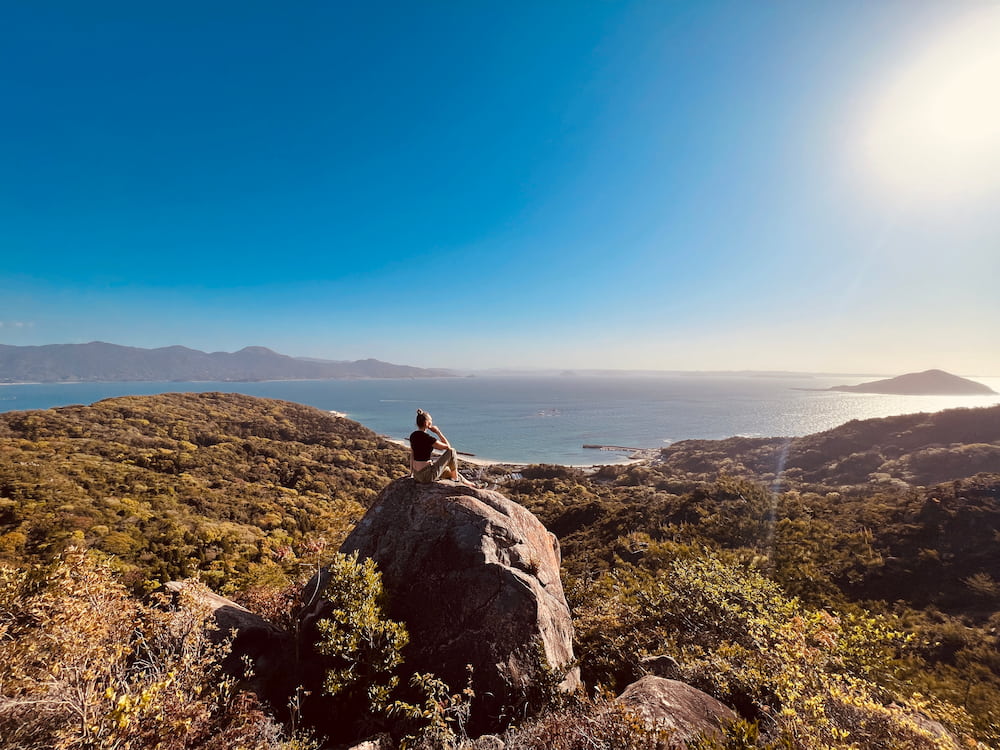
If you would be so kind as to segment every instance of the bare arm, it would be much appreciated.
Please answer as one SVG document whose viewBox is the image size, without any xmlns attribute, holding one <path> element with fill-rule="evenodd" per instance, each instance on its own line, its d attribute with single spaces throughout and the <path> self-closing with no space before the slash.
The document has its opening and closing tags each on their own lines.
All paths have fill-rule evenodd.
<svg viewBox="0 0 1000 750">
<path fill-rule="evenodd" d="M 436 442 L 434 447 L 440 449 L 451 448 L 450 443 L 441 430 L 437 425 L 431 425 L 428 429 L 435 433 L 439 438 L 438 442 Z"/>
</svg>

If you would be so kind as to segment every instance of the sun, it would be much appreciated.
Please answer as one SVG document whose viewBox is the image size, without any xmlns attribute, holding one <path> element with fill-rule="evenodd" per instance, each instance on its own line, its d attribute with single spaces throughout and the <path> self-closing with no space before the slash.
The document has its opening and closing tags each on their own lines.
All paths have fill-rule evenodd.
<svg viewBox="0 0 1000 750">
<path fill-rule="evenodd" d="M 860 144 L 864 170 L 879 188 L 895 196 L 924 201 L 975 200 L 1000 188 L 1000 5 L 989 4 L 966 14 L 925 38 L 886 76 L 876 83 L 862 122 Z"/>
</svg>

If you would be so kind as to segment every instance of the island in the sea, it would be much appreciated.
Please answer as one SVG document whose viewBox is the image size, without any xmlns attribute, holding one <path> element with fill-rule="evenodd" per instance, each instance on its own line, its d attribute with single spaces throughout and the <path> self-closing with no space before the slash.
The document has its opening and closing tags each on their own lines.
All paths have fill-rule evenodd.
<svg viewBox="0 0 1000 750">
<path fill-rule="evenodd" d="M 996 392 L 984 384 L 945 372 L 937 368 L 922 372 L 905 374 L 897 377 L 869 382 L 856 385 L 842 385 L 831 387 L 830 391 L 900 395 L 990 395 Z"/>
</svg>

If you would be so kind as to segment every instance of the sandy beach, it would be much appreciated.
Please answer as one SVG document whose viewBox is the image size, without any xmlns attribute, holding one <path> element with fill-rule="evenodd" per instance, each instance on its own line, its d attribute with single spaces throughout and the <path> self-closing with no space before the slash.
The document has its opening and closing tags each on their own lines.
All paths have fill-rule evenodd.
<svg viewBox="0 0 1000 750">
<path fill-rule="evenodd" d="M 506 464 L 502 462 L 480 458 L 475 456 L 465 455 L 459 453 L 458 457 L 459 461 L 479 466 L 511 466 L 514 464 Z M 385 440 L 409 450 L 410 446 L 408 440 L 395 438 L 388 436 L 382 435 Z"/>
<path fill-rule="evenodd" d="M 476 456 L 459 454 L 458 458 L 460 462 L 482 467 L 501 466 L 516 470 L 531 464 L 519 463 L 511 463 L 482 458 Z M 608 462 L 607 464 L 601 463 L 571 464 L 559 464 L 572 468 L 590 471 L 596 470 L 603 466 L 610 465 L 623 466 L 642 462 L 648 460 L 652 455 L 631 458 L 625 461 Z M 381 435 L 386 440 L 409 450 L 409 444 L 407 440 L 394 438 L 387 435 Z"/>
</svg>

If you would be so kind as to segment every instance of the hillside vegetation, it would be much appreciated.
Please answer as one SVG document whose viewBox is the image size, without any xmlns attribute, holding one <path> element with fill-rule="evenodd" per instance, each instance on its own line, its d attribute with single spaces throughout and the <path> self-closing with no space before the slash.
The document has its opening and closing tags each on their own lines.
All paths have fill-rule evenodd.
<svg viewBox="0 0 1000 750">
<path fill-rule="evenodd" d="M 915 414 L 868 420 L 854 420 L 830 430 L 798 438 L 731 438 L 723 440 L 691 440 L 675 443 L 662 451 L 660 464 L 671 473 L 698 479 L 708 479 L 722 472 L 781 486 L 809 487 L 870 486 L 886 483 L 902 488 L 915 485 L 927 485 L 972 476 L 980 472 L 1000 472 L 1000 406 L 979 409 L 954 409 L 932 414 Z"/>
<path fill-rule="evenodd" d="M 745 439 L 681 442 L 663 451 L 660 461 L 602 468 L 594 474 L 555 465 L 529 467 L 506 491 L 529 508 L 560 538 L 577 615 L 585 624 L 594 613 L 606 611 L 608 596 L 618 597 L 617 618 L 649 606 L 655 581 L 684 561 L 708 557 L 759 572 L 815 611 L 877 614 L 904 634 L 888 679 L 900 693 L 931 695 L 969 711 L 981 735 L 1000 745 L 1000 653 L 996 629 L 1000 628 L 1000 460 L 987 457 L 1000 455 L 1000 407 L 854 422 L 823 433 L 795 439 Z M 661 629 L 653 629 L 637 642 L 635 634 L 609 639 L 606 620 L 588 639 L 586 626 L 577 629 L 585 679 L 621 687 L 641 673 L 640 657 L 667 642 Z"/>
<path fill-rule="evenodd" d="M 134 586 L 151 588 L 167 580 L 196 576 L 221 591 L 235 591 L 257 581 L 284 581 L 297 565 L 294 552 L 306 539 L 336 546 L 387 481 L 406 473 L 406 452 L 356 423 L 303 405 L 231 394 L 207 393 L 115 398 L 84 406 L 0 414 L 0 560 L 19 563 L 47 561 L 71 543 L 101 550 L 112 556 Z"/>
<path fill-rule="evenodd" d="M 856 422 L 804 438 L 689 441 L 669 447 L 658 460 L 588 472 L 559 466 L 529 466 L 500 489 L 535 513 L 560 540 L 582 674 L 591 692 L 616 692 L 645 671 L 644 656 L 669 656 L 676 676 L 726 702 L 745 719 L 719 748 L 949 748 L 939 721 L 958 737 L 1000 746 L 1000 461 L 1000 407 Z M 328 559 L 382 487 L 406 471 L 406 452 L 354 423 L 301 405 L 226 394 L 171 395 L 109 399 L 91 406 L 0 415 L 0 559 L 7 564 L 0 587 L 0 658 L 2 699 L 13 684 L 28 699 L 56 678 L 42 668 L 68 624 L 50 615 L 36 618 L 59 592 L 78 608 L 86 598 L 67 576 L 107 591 L 121 611 L 125 600 L 158 633 L 145 595 L 165 579 L 195 576 L 279 622 L 295 604 L 286 587 Z M 582 718 L 602 716 L 588 698 L 574 704 L 545 701 L 506 737 L 509 749 L 654 747 L 656 743 L 622 716 L 577 741 Z M 297 747 L 293 729 L 269 724 L 258 706 L 203 702 L 202 692 L 217 679 L 207 672 L 191 675 L 175 698 L 201 717 L 200 732 L 233 733 L 267 725 L 276 739 L 266 747 Z M 461 696 L 445 693 L 413 713 L 437 732 L 432 748 L 460 742 L 451 712 L 461 709 Z M 158 684 L 147 672 L 114 682 L 131 661 L 107 669 L 117 701 Z M 66 747 L 87 747 L 88 728 L 62 727 Z M 36 643 L 31 670 L 13 670 L 25 657 L 15 644 Z M 210 747 L 208 740 L 180 732 L 175 747 Z M 98 551 L 96 563 L 78 552 L 61 553 L 70 544 Z M 146 747 L 136 723 L 124 724 L 137 732 L 122 747 Z M 113 727 L 118 703 L 107 703 L 101 716 Z M 125 587 L 95 583 L 112 572 Z M 149 701 L 172 694 L 164 683 Z M 494 467 L 498 480 L 510 469 Z"/>
</svg>

